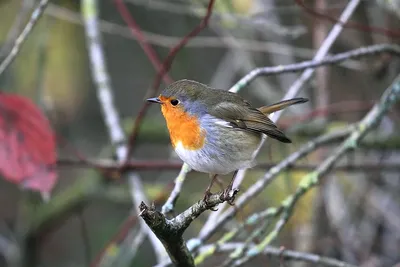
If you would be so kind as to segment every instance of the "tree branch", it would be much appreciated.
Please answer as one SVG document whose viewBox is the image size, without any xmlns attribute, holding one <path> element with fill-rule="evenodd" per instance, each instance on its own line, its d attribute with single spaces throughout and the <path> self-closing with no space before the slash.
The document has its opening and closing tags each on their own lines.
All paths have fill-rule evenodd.
<svg viewBox="0 0 400 267">
<path fill-rule="evenodd" d="M 119 162 L 123 162 L 128 154 L 128 148 L 125 141 L 125 135 L 122 129 L 117 109 L 114 104 L 114 100 L 110 80 L 105 62 L 105 59 L 101 43 L 101 37 L 98 26 L 97 19 L 98 15 L 97 0 L 83 0 L 82 5 L 82 12 L 85 22 L 85 30 L 90 58 L 92 75 L 95 83 L 96 84 L 97 94 L 103 113 L 104 118 L 111 141 L 115 145 L 116 149 L 115 151 Z M 146 197 L 142 190 L 142 185 L 141 180 L 137 173 L 129 172 L 127 174 L 131 187 L 133 206 L 136 207 L 139 202 L 146 199 Z M 165 252 L 160 242 L 151 232 L 146 230 L 146 226 L 141 221 L 141 227 L 148 235 L 159 262 L 163 259 Z"/>
<path fill-rule="evenodd" d="M 15 18 L 13 23 L 8 32 L 4 42 L 0 49 L 0 59 L 2 58 L 8 53 L 19 34 L 22 26 L 26 18 L 26 16 L 30 9 L 30 5 L 31 5 L 29 0 L 24 0 L 21 2 L 21 6 L 19 11 Z"/>
<path fill-rule="evenodd" d="M 244 77 L 233 87 L 233 91 L 237 90 L 237 87 L 241 87 L 248 86 L 256 77 L 261 76 L 266 76 L 277 75 L 305 70 L 306 69 L 319 67 L 329 65 L 337 64 L 346 60 L 359 58 L 365 56 L 370 56 L 375 55 L 379 53 L 387 53 L 392 54 L 396 56 L 400 56 L 400 46 L 393 44 L 376 44 L 378 45 L 373 45 L 359 48 L 345 52 L 336 54 L 331 56 L 327 56 L 319 59 L 315 59 L 298 63 L 288 65 L 268 67 L 261 67 L 256 69 L 252 71 Z"/>
<path fill-rule="evenodd" d="M 317 186 L 323 177 L 331 170 L 338 160 L 342 158 L 348 151 L 355 149 L 368 132 L 380 122 L 382 118 L 395 103 L 400 100 L 400 75 L 398 75 L 389 88 L 387 88 L 380 100 L 363 119 L 351 133 L 351 135 L 343 141 L 342 145 L 335 150 L 316 170 L 306 175 L 302 178 L 296 191 L 282 202 L 281 206 L 275 209 L 276 211 L 274 216 L 281 216 L 275 225 L 275 228 L 256 246 L 248 251 L 244 257 L 237 260 L 232 266 L 240 266 L 262 252 L 278 235 L 291 217 L 293 209 L 300 198 L 313 187 Z"/>
<path fill-rule="evenodd" d="M 163 66 L 159 59 L 158 55 L 151 45 L 149 45 L 145 36 L 139 26 L 134 19 L 130 14 L 128 9 L 125 3 L 121 0 L 114 0 L 114 4 L 115 4 L 117 8 L 125 22 L 129 27 L 132 34 L 137 40 L 153 66 L 157 72 L 162 72 Z M 162 77 L 165 83 L 169 83 L 173 82 L 172 78 L 167 74 Z"/>
<path fill-rule="evenodd" d="M 208 24 L 210 16 L 211 16 L 215 0 L 209 0 L 207 8 L 207 13 L 200 22 L 194 29 L 181 39 L 179 43 L 172 47 L 162 65 L 161 70 L 157 74 L 153 84 L 150 89 L 147 93 L 147 97 L 154 95 L 158 90 L 162 79 L 165 75 L 170 69 L 173 61 L 178 52 L 194 37 L 200 33 Z M 125 161 L 128 161 L 131 155 L 143 120 L 147 112 L 150 103 L 146 102 L 139 111 L 134 123 L 131 133 L 129 137 L 128 146 L 128 150 L 127 155 Z"/>
<path fill-rule="evenodd" d="M 183 238 L 183 233 L 191 223 L 195 219 L 206 210 L 212 208 L 226 200 L 222 198 L 223 192 L 220 193 L 212 194 L 207 201 L 201 200 L 174 218 L 169 220 L 160 212 L 157 211 L 153 205 L 149 207 L 143 202 L 139 206 L 141 216 L 153 232 L 162 242 L 175 266 L 184 266 L 186 267 L 195 266 L 193 258 L 190 252 L 186 246 L 186 244 Z M 233 189 L 229 195 L 233 200 L 238 191 L 239 190 Z"/>
<path fill-rule="evenodd" d="M 28 22 L 25 27 L 21 33 L 16 39 L 14 43 L 11 51 L 3 61 L 0 65 L 0 76 L 13 61 L 18 54 L 22 45 L 23 45 L 29 35 L 34 27 L 35 27 L 39 19 L 42 15 L 48 3 L 48 0 L 41 0 L 34 10 Z"/>
<path fill-rule="evenodd" d="M 337 23 L 331 31 L 317 52 L 313 60 L 317 61 L 323 59 L 326 55 L 336 39 L 342 31 L 343 27 Z M 311 78 L 313 73 L 314 73 L 315 69 L 311 68 L 307 68 L 297 80 L 293 84 L 289 89 L 283 98 L 284 99 L 289 99 L 295 97 L 299 92 L 304 84 Z M 221 214 L 225 207 L 223 206 L 215 213 L 210 216 L 202 229 L 201 229 L 199 237 L 207 235 L 214 228 L 215 222 L 214 224 L 215 218 Z M 250 72 L 228 90 L 232 92 L 237 92 L 247 85 L 247 84 L 258 76 L 253 76 Z M 362 0 L 352 0 L 346 7 L 341 16 L 341 21 L 347 21 L 350 17 L 360 2 Z M 284 110 L 282 110 L 277 112 L 272 115 L 271 120 L 276 123 L 279 119 L 282 114 L 283 114 Z M 255 158 L 265 142 L 268 137 L 264 136 L 258 149 L 254 154 Z M 246 175 L 247 169 L 243 169 L 238 172 L 237 177 L 243 177 Z M 234 185 L 238 186 L 240 180 Z M 231 207 L 229 210 L 230 211 L 234 210 Z"/>
<path fill-rule="evenodd" d="M 290 261 L 300 261 L 318 264 L 331 267 L 356 267 L 354 265 L 341 261 L 335 259 L 314 254 L 281 248 L 267 246 L 262 253 L 265 255 L 277 257 L 283 260 Z M 204 253 L 206 251 L 223 252 L 229 252 L 240 249 L 246 244 L 238 242 L 239 243 L 228 243 L 220 245 L 215 248 L 215 244 L 206 245 L 200 248 L 200 253 Z M 163 263 L 161 264 L 154 267 L 163 267 L 168 264 Z M 254 248 L 254 244 L 251 244 L 250 248 Z"/>
<path fill-rule="evenodd" d="M 338 140 L 342 140 L 351 133 L 355 126 L 351 125 L 345 129 L 324 135 L 303 145 L 299 150 L 293 153 L 283 160 L 277 165 L 273 167 L 261 178 L 248 189 L 245 193 L 241 195 L 235 203 L 235 208 L 229 209 L 221 215 L 212 227 L 211 227 L 196 239 L 192 240 L 193 245 L 192 250 L 195 250 L 201 246 L 203 242 L 213 235 L 216 231 L 230 219 L 243 207 L 269 184 L 272 182 L 275 177 L 283 171 L 291 166 L 297 161 L 314 151 L 319 147 L 333 142 Z M 227 242 L 236 235 L 231 235 L 228 239 L 223 237 L 224 242 Z M 202 257 L 200 254 L 198 257 Z"/>
<path fill-rule="evenodd" d="M 184 165 L 179 161 L 171 161 L 136 160 L 132 161 L 129 161 L 125 168 L 128 170 L 143 171 L 166 170 L 179 170 Z M 366 163 L 345 163 L 334 166 L 334 169 L 338 171 L 358 172 L 381 171 L 388 171 L 393 172 L 400 171 L 400 167 L 399 164 L 393 163 L 379 163 L 379 164 L 364 162 Z M 110 159 L 91 159 L 90 162 L 102 167 L 103 168 L 110 171 L 118 171 L 122 164 Z M 60 167 L 67 166 L 87 168 L 93 168 L 92 164 L 88 164 L 86 161 L 82 161 L 78 159 L 60 159 L 58 163 Z M 314 170 L 320 163 L 298 163 L 290 166 L 290 170 L 298 170 L 305 171 Z M 167 207 L 176 197 L 175 195 L 180 194 L 180 189 L 176 192 L 171 192 L 169 198 L 163 206 L 162 213 L 166 215 L 174 211 Z M 279 162 L 263 162 L 253 167 L 252 169 L 259 170 L 267 170 L 279 164 Z M 179 174 L 175 182 L 180 188 L 182 185 L 180 178 L 183 174 Z M 369 144 L 362 142 L 359 147 L 370 149 Z M 389 146 L 393 144 L 388 141 L 386 145 Z M 380 144 L 376 144 L 379 150 Z M 395 149 L 400 149 L 398 145 Z"/>
</svg>

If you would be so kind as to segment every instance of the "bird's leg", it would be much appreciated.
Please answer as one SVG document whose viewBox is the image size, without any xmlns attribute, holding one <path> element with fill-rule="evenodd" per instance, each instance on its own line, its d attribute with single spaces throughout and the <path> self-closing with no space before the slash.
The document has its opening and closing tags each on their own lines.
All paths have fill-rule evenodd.
<svg viewBox="0 0 400 267">
<path fill-rule="evenodd" d="M 215 179 L 215 181 L 219 186 L 222 192 L 223 189 L 224 191 L 224 187 L 223 183 L 219 177 L 217 176 Z"/>
<path fill-rule="evenodd" d="M 211 180 L 210 183 L 207 188 L 205 192 L 205 195 L 209 195 L 207 196 L 211 195 L 211 191 L 210 193 L 212 187 L 214 183 L 217 179 L 217 174 L 210 174 L 209 176 Z"/>
<path fill-rule="evenodd" d="M 221 196 L 223 199 L 223 200 L 227 201 L 232 207 L 234 204 L 234 194 L 231 198 L 230 193 L 231 192 L 233 185 L 234 181 L 238 172 L 238 170 L 236 170 L 233 175 L 231 180 L 229 184 L 225 190 L 223 190 L 223 192 Z"/>
<path fill-rule="evenodd" d="M 210 183 L 207 188 L 204 194 L 203 202 L 204 201 L 207 205 L 210 196 L 212 195 L 211 190 L 212 187 L 214 183 L 218 178 L 216 177 L 219 175 L 215 174 L 210 174 L 210 179 L 211 179 Z M 216 211 L 216 210 L 211 208 L 211 210 Z"/>
</svg>

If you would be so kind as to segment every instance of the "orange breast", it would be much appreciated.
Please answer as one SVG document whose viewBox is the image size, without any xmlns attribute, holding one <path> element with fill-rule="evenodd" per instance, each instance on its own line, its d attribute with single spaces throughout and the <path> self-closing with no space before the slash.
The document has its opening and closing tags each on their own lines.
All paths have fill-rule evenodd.
<svg viewBox="0 0 400 267">
<path fill-rule="evenodd" d="M 168 129 L 170 134 L 171 141 L 174 148 L 180 142 L 185 149 L 192 150 L 196 150 L 202 148 L 205 142 L 205 132 L 200 127 L 199 120 L 194 116 L 185 113 L 183 109 L 179 107 L 174 107 L 163 104 L 161 109 L 164 116 L 166 120 Z"/>
</svg>

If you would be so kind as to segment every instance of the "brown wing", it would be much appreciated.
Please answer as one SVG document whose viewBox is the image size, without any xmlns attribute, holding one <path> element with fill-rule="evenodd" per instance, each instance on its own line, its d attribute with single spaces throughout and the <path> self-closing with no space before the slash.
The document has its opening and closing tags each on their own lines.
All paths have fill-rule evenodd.
<svg viewBox="0 0 400 267">
<path fill-rule="evenodd" d="M 209 110 L 210 115 L 212 115 L 218 118 L 229 122 L 231 127 L 249 131 L 265 134 L 270 137 L 278 140 L 285 143 L 291 143 L 291 140 L 286 137 L 284 133 L 280 131 L 277 127 L 268 117 L 258 110 L 250 106 L 247 102 L 243 102 L 243 105 L 236 104 L 229 102 L 220 102 Z"/>
</svg>

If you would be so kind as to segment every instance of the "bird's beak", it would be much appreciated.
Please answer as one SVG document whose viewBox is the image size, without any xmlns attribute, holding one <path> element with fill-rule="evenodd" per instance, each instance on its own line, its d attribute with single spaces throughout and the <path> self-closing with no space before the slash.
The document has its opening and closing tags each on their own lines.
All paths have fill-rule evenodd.
<svg viewBox="0 0 400 267">
<path fill-rule="evenodd" d="M 146 100 L 146 101 L 154 103 L 162 104 L 162 102 L 159 98 L 155 97 L 156 98 L 150 98 Z"/>
</svg>

